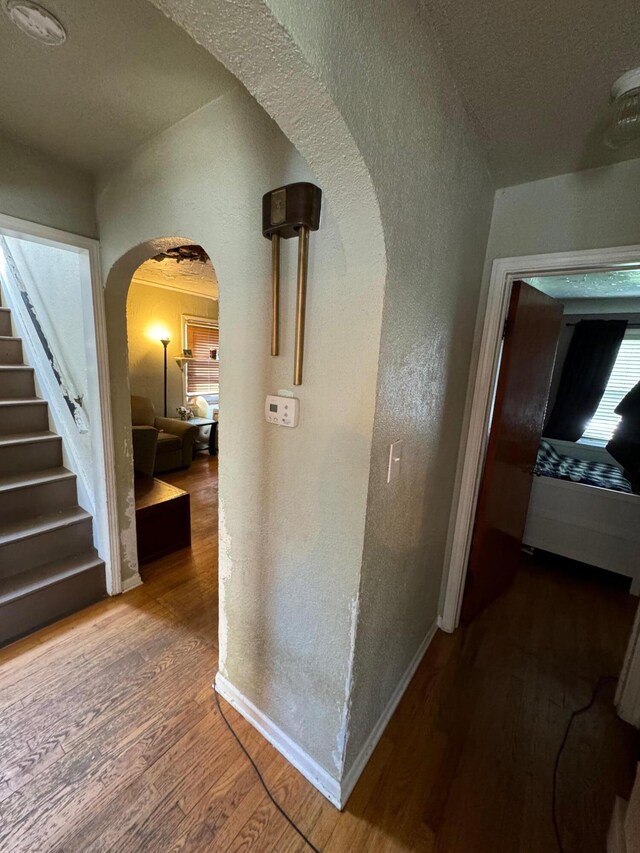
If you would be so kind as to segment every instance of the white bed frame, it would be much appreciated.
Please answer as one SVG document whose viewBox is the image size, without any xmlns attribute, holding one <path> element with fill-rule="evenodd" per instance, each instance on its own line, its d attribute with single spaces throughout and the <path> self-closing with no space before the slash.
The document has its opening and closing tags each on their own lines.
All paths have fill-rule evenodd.
<svg viewBox="0 0 640 853">
<path fill-rule="evenodd" d="M 537 548 L 632 578 L 630 590 L 634 595 L 640 595 L 640 496 L 549 477 L 535 476 L 533 484 L 523 544 L 528 547 Z"/>
</svg>

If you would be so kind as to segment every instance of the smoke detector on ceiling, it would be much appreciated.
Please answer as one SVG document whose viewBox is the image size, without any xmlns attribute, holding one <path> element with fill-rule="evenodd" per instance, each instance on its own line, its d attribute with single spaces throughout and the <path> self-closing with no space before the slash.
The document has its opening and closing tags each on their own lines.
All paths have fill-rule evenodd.
<svg viewBox="0 0 640 853">
<path fill-rule="evenodd" d="M 66 31 L 58 19 L 46 9 L 38 4 L 29 0 L 2 0 L 2 5 L 5 12 L 14 25 L 27 35 L 46 45 L 55 46 L 63 44 L 66 40 Z"/>
<path fill-rule="evenodd" d="M 605 135 L 605 143 L 612 148 L 620 148 L 640 139 L 640 68 L 636 68 L 625 73 L 616 80 L 611 88 L 610 120 Z"/>
</svg>

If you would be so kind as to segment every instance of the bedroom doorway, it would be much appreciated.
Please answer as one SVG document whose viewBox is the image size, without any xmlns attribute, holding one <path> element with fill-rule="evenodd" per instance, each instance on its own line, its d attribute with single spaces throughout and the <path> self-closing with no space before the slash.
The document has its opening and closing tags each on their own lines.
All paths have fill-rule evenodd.
<svg viewBox="0 0 640 853">
<path fill-rule="evenodd" d="M 522 548 L 546 558 L 553 570 L 584 566 L 585 571 L 617 584 L 628 612 L 636 611 L 639 580 L 640 510 L 632 424 L 639 402 L 633 394 L 627 402 L 627 424 L 618 428 L 617 444 L 610 439 L 622 416 L 614 410 L 640 380 L 640 314 L 640 247 L 628 249 L 497 260 L 493 267 L 468 431 L 462 457 L 459 498 L 452 520 L 449 575 L 446 584 L 441 627 L 453 631 L 461 618 L 468 622 L 509 588 L 524 557 Z M 640 726 L 640 666 L 639 619 L 637 613 L 626 652 L 615 702 L 622 719 Z M 506 317 L 513 322 L 514 299 L 519 289 L 531 297 L 531 288 L 539 294 L 536 309 L 520 322 L 519 344 L 502 335 Z M 583 368 L 577 394 L 583 405 L 571 422 L 575 407 L 567 377 L 583 355 L 596 349 L 599 355 Z"/>
</svg>

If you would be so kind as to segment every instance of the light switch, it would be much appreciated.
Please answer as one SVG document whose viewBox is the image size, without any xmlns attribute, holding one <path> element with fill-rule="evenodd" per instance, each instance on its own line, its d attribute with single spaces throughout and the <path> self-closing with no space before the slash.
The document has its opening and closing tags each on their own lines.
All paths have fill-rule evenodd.
<svg viewBox="0 0 640 853">
<path fill-rule="evenodd" d="M 403 441 L 400 439 L 390 445 L 387 481 L 389 483 L 398 478 L 400 473 Z"/>
</svg>

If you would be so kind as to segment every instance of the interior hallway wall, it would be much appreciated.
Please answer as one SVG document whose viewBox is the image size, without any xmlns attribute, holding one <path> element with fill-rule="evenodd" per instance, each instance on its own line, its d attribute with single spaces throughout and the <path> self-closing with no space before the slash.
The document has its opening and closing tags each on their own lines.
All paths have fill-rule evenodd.
<svg viewBox="0 0 640 853">
<path fill-rule="evenodd" d="M 152 333 L 161 327 L 169 332 L 167 383 L 168 393 L 168 417 L 177 417 L 176 408 L 185 404 L 182 373 L 175 361 L 175 357 L 181 356 L 183 344 L 183 314 L 205 318 L 214 321 L 218 320 L 218 303 L 211 299 L 175 290 L 147 285 L 134 278 L 129 291 L 127 306 L 127 325 L 130 390 L 132 394 L 148 397 L 152 400 L 157 415 L 163 414 L 164 394 L 163 345 Z"/>
<path fill-rule="evenodd" d="M 485 161 L 417 0 L 389 4 L 378 0 L 301 4 L 287 0 L 251 0 L 237 5 L 215 0 L 152 0 L 235 72 L 300 148 L 351 214 L 340 226 L 360 233 L 349 251 L 365 248 L 373 259 L 381 243 L 366 178 L 372 182 L 382 223 L 386 259 L 385 304 L 362 579 L 358 599 L 353 601 L 351 662 L 344 690 L 349 701 L 334 752 L 341 777 L 353 763 L 434 624 L 474 319 L 494 192 Z M 390 440 L 404 437 L 406 458 L 401 479 L 388 489 L 385 472 Z M 247 33 L 264 39 L 256 51 L 247 48 Z"/>
<path fill-rule="evenodd" d="M 320 231 L 311 236 L 304 383 L 297 389 L 292 386 L 296 256 L 296 240 L 282 244 L 281 357 L 270 357 L 271 246 L 261 233 L 261 199 L 264 192 L 295 180 L 314 180 L 314 176 L 272 120 L 239 85 L 139 149 L 134 156 L 100 178 L 97 196 L 106 296 L 116 448 L 127 447 L 116 459 L 125 579 L 133 577 L 133 520 L 125 314 L 127 280 L 118 262 L 131 248 L 165 235 L 201 245 L 210 256 L 219 281 L 221 353 L 220 412 L 220 672 L 335 779 L 343 758 L 336 745 L 345 711 L 353 608 L 359 584 L 374 410 L 383 281 L 371 279 L 363 246 L 346 240 L 329 195 L 324 198 Z M 295 429 L 278 428 L 264 421 L 264 395 L 291 388 L 301 400 L 300 425 Z"/>
<path fill-rule="evenodd" d="M 469 423 L 472 390 L 475 379 L 492 264 L 498 258 L 633 245 L 640 244 L 640 159 L 499 189 L 496 193 L 484 268 L 482 294 L 479 302 L 467 396 L 458 461 L 463 459 Z M 462 467 L 458 463 L 453 507 L 457 505 Z M 443 583 L 441 597 L 445 591 L 447 583 Z"/>
<path fill-rule="evenodd" d="M 0 212 L 18 218 L 93 238 L 97 236 L 93 181 L 89 175 L 77 169 L 61 163 L 46 155 L 26 147 L 0 134 Z"/>
<path fill-rule="evenodd" d="M 364 0 L 347 4 L 333 0 L 303 8 L 290 0 L 272 0 L 271 6 L 286 27 L 290 28 L 343 112 L 369 166 L 377 191 L 385 233 L 388 267 L 380 348 L 376 409 L 357 628 L 353 657 L 350 719 L 342 734 L 348 739 L 343 770 L 348 773 L 435 622 L 475 319 L 493 200 L 493 188 L 484 157 L 418 3 L 387 4 L 381 0 Z M 386 484 L 390 442 L 403 439 L 401 478 Z"/>
</svg>

